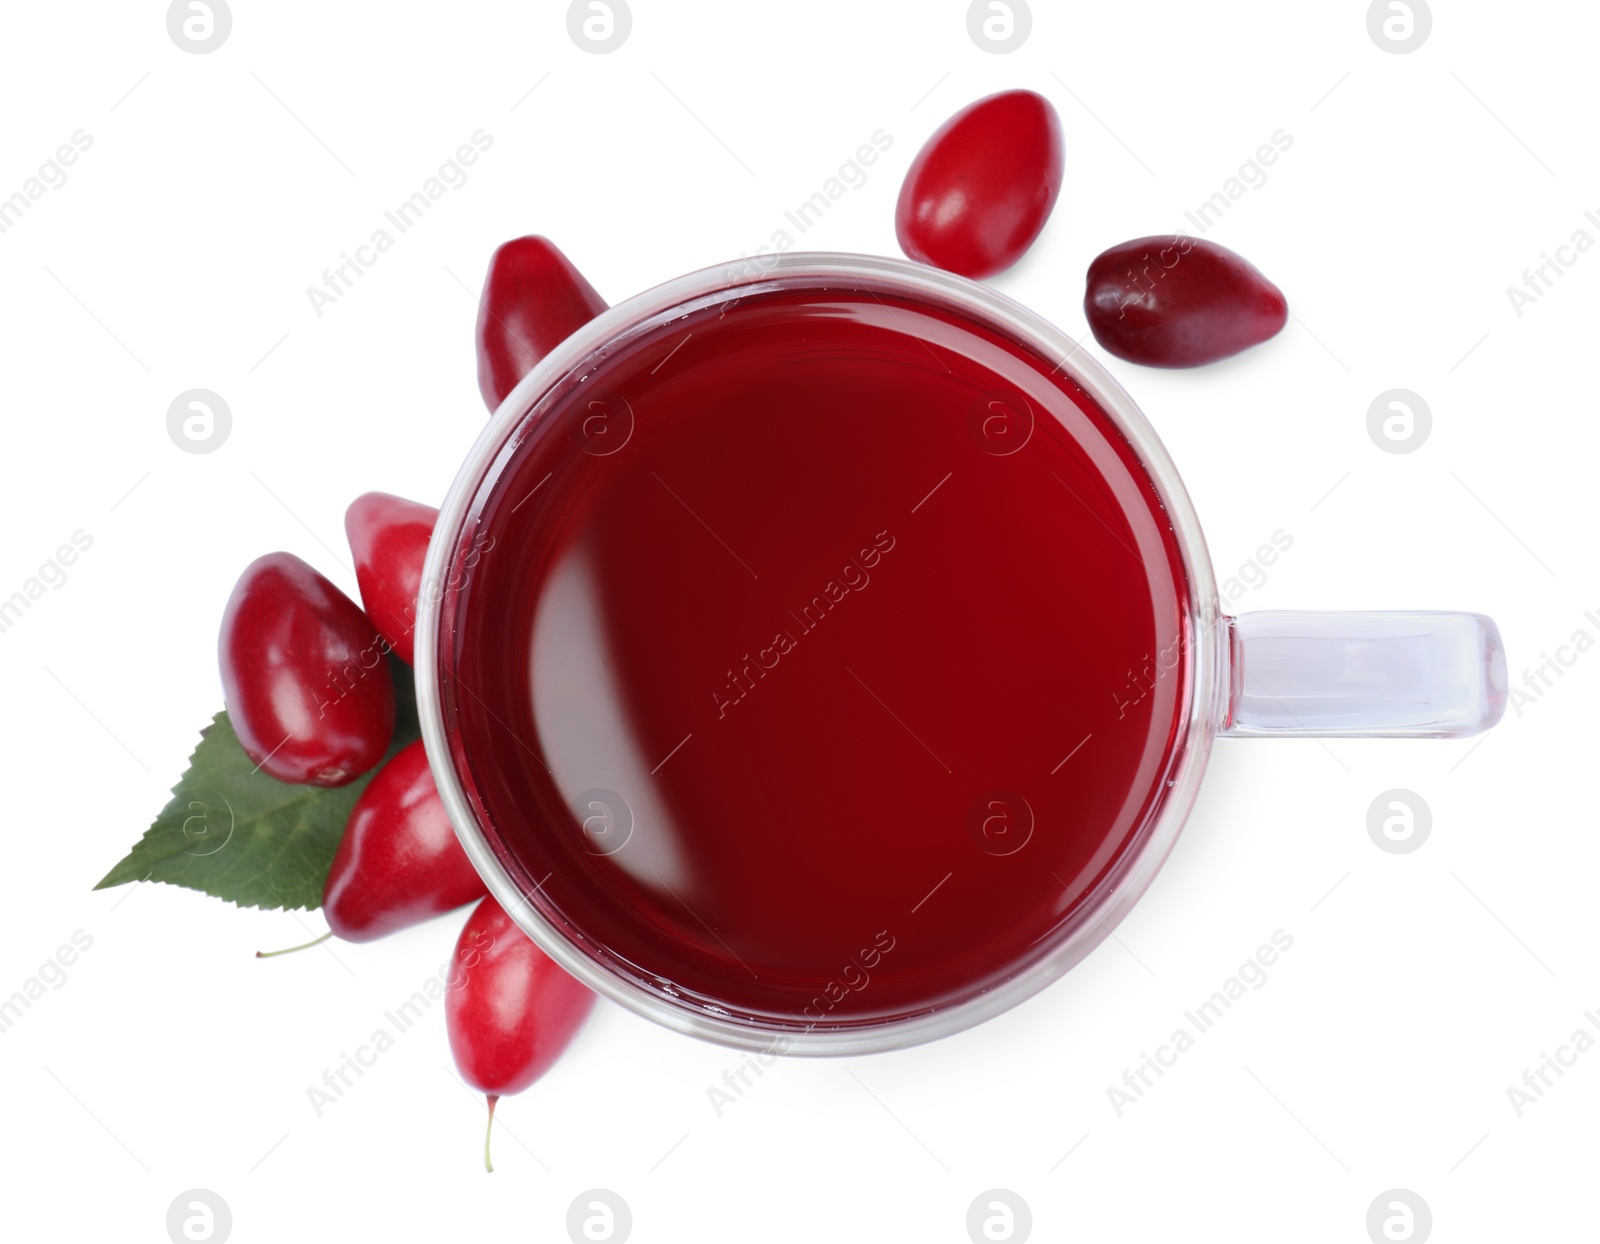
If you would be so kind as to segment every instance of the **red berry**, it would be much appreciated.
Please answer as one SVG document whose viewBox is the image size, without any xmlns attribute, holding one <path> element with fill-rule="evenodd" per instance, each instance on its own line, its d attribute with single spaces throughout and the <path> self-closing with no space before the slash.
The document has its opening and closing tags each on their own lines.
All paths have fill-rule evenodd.
<svg viewBox="0 0 1600 1244">
<path fill-rule="evenodd" d="M 396 716 L 393 684 L 384 654 L 389 649 L 358 606 L 300 558 L 281 552 L 259 557 L 242 574 L 225 609 L 219 640 L 219 659 L 226 706 L 232 726 L 246 752 L 267 774 L 285 782 L 331 786 L 344 785 L 377 764 L 389 746 Z"/>
<path fill-rule="evenodd" d="M 526 236 L 502 244 L 492 257 L 480 303 L 476 333 L 479 388 L 491 413 L 535 364 L 576 330 L 608 308 L 607 304 L 557 247 L 542 236 Z"/>
<path fill-rule="evenodd" d="M 455 949 L 445 1007 L 446 1028 L 455 1061 L 466 1083 L 487 1095 L 491 1120 L 499 1096 L 521 1092 L 543 1075 L 565 1049 L 592 1008 L 595 995 L 556 964 L 530 940 L 492 897 L 485 897 L 466 922 Z M 484 1157 L 488 1166 L 487 1137 Z"/>
<path fill-rule="evenodd" d="M 421 740 L 407 745 L 381 769 L 360 796 L 351 813 L 325 885 L 322 910 L 334 934 L 348 941 L 371 941 L 483 897 L 487 890 L 457 839 L 435 786 Z"/>
<path fill-rule="evenodd" d="M 953 115 L 921 148 L 905 177 L 896 208 L 896 231 L 901 248 L 910 258 L 973 278 L 988 277 L 1013 265 L 1038 236 L 1059 196 L 1063 177 L 1063 140 L 1060 119 L 1049 101 L 1032 91 L 1012 90 L 982 98 Z"/>
<path fill-rule="evenodd" d="M 1164 235 L 1137 239 L 1106 250 L 1088 268 L 1085 313 L 1096 340 L 1113 355 L 1136 363 L 1169 368 L 1193 367 L 1228 357 L 1276 335 L 1287 322 L 1288 308 L 1284 294 L 1249 262 L 1227 248 L 1202 239 Z"/>
<path fill-rule="evenodd" d="M 345 515 L 347 537 L 354 556 L 358 586 L 368 618 L 404 662 L 412 663 L 418 596 L 429 539 L 439 513 L 438 509 L 380 492 L 368 492 L 352 502 Z"/>
</svg>

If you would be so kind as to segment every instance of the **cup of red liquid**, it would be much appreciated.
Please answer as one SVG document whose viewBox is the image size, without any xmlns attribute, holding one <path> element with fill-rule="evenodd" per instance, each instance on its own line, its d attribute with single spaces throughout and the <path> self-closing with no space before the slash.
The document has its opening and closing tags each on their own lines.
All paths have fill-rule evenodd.
<svg viewBox="0 0 1600 1244">
<path fill-rule="evenodd" d="M 1034 994 L 1094 949 L 1145 891 L 1183 827 L 1217 736 L 1466 736 L 1493 726 L 1505 708 L 1505 659 L 1491 619 L 1442 611 L 1224 614 L 1197 517 L 1167 452 L 1128 395 L 1070 336 L 980 283 L 894 259 L 836 254 L 793 254 L 688 274 L 611 308 L 556 349 L 504 400 L 444 501 L 425 571 L 416 661 L 423 733 L 440 792 L 468 853 L 495 895 L 543 950 L 593 989 L 673 1029 L 739 1047 L 802 1054 L 854 1054 L 906 1046 L 970 1027 Z"/>
</svg>

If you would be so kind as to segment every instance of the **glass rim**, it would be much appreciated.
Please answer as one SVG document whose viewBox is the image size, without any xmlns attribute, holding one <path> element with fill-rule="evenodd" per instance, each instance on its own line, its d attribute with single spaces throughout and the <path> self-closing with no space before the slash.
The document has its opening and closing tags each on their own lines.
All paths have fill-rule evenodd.
<svg viewBox="0 0 1600 1244">
<path fill-rule="evenodd" d="M 978 282 L 906 260 L 836 252 L 786 252 L 702 268 L 650 288 L 604 311 L 545 356 L 502 401 L 468 454 L 443 501 L 424 565 L 415 650 L 416 696 L 423 740 L 439 795 L 466 853 L 497 901 L 537 945 L 565 970 L 596 992 L 675 1031 L 739 1049 L 801 1055 L 855 1055 L 908 1047 L 960 1032 L 1014 1007 L 1052 983 L 1096 948 L 1142 896 L 1170 852 L 1192 808 L 1222 717 L 1227 635 L 1221 617 L 1214 574 L 1198 519 L 1173 462 L 1147 419 L 1117 381 L 1072 337 L 1020 303 Z M 736 297 L 821 282 L 896 292 L 918 302 L 939 298 L 1051 359 L 1094 400 L 1130 445 L 1169 517 L 1184 573 L 1181 605 L 1188 636 L 1185 686 L 1165 790 L 1156 792 L 1139 841 L 1126 851 L 1103 880 L 1086 894 L 1056 947 L 999 984 L 947 1006 L 889 1019 L 803 1025 L 729 1018 L 627 979 L 574 944 L 537 909 L 499 861 L 474 813 L 452 756 L 439 683 L 438 633 L 447 594 L 434 587 L 446 582 L 459 549 L 463 523 L 504 449 L 544 392 L 624 334 L 718 295 Z"/>
</svg>

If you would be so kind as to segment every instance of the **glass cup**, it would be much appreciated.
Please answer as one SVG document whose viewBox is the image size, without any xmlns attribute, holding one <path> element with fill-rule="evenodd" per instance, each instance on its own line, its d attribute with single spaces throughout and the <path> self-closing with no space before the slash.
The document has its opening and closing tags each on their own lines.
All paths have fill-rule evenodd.
<svg viewBox="0 0 1600 1244">
<path fill-rule="evenodd" d="M 605 311 L 544 358 L 501 404 L 464 463 L 443 505 L 427 558 L 419 604 L 416 675 L 422 731 L 439 792 L 465 849 L 493 894 L 534 941 L 568 972 L 603 995 L 676 1031 L 742 1048 L 805 1055 L 851 1055 L 909 1046 L 972 1026 L 1027 999 L 1072 967 L 1104 939 L 1147 889 L 1187 820 L 1217 736 L 1464 737 L 1488 729 L 1503 715 L 1507 692 L 1504 652 L 1494 622 L 1478 614 L 1420 611 L 1223 613 L 1200 525 L 1176 469 L 1150 425 L 1116 381 L 1070 337 L 1031 311 L 986 286 L 931 268 L 885 257 L 804 252 L 742 261 L 681 276 Z M 926 1012 L 871 1022 L 765 1021 L 620 968 L 566 911 L 559 924 L 506 865 L 473 792 L 454 707 L 455 659 L 447 639 L 456 632 L 465 581 L 483 551 L 473 532 L 474 517 L 520 445 L 544 415 L 540 402 L 618 344 L 693 312 L 782 289 L 860 290 L 961 313 L 1055 365 L 1096 402 L 1131 448 L 1171 522 L 1181 560 L 1185 650 L 1159 653 L 1161 670 L 1183 670 L 1179 733 L 1164 790 L 1153 791 L 1141 837 L 1077 906 L 1049 952 L 1000 983 Z"/>
</svg>

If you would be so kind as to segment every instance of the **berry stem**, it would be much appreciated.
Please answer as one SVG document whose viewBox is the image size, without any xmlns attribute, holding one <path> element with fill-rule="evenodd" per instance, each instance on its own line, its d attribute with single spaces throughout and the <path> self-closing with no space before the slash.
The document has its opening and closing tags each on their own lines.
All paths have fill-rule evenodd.
<svg viewBox="0 0 1600 1244">
<path fill-rule="evenodd" d="M 498 1100 L 498 1095 L 491 1094 L 487 1096 L 488 1114 L 488 1122 L 486 1127 L 484 1157 L 486 1172 L 492 1173 L 493 1169 L 490 1153 L 490 1142 L 495 1108 Z"/>
<path fill-rule="evenodd" d="M 335 936 L 331 930 L 310 942 L 298 946 L 267 952 L 257 951 L 255 956 L 259 959 L 279 956 L 304 950 L 320 944 Z"/>
</svg>

